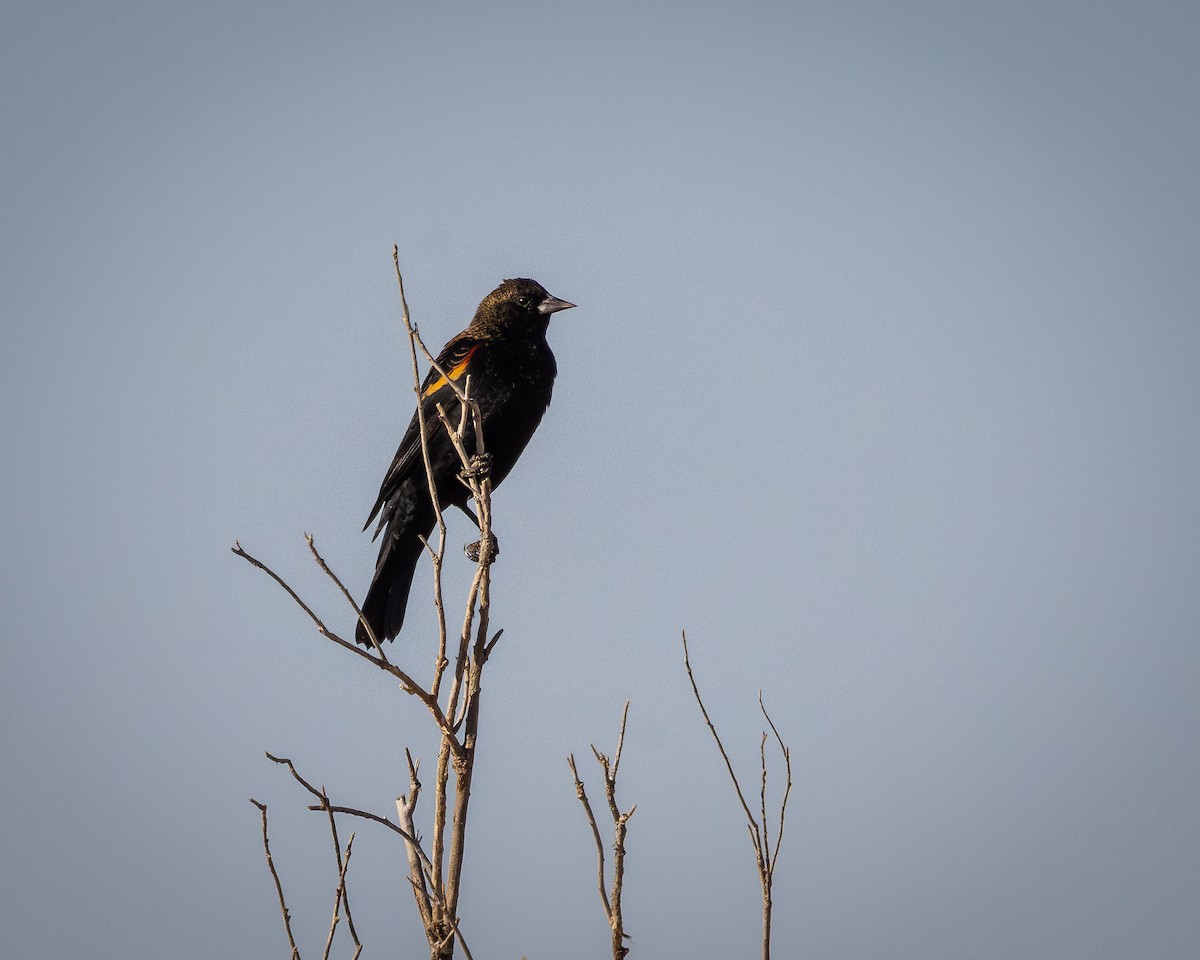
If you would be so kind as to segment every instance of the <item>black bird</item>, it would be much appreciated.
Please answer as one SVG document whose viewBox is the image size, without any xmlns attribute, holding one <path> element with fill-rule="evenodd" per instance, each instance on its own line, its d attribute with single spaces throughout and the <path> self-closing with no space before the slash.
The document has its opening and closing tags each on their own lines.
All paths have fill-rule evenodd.
<svg viewBox="0 0 1200 960">
<path fill-rule="evenodd" d="M 539 283 L 529 279 L 508 279 L 483 299 L 469 327 L 446 344 L 437 360 L 446 377 L 431 369 L 423 383 L 419 401 L 423 410 L 430 464 L 441 508 L 456 505 L 473 517 L 467 505 L 470 493 L 458 478 L 463 466 L 438 418 L 438 403 L 457 426 L 461 405 L 446 376 L 463 388 L 469 376 L 469 396 L 480 405 L 485 450 L 490 457 L 490 476 L 494 488 L 507 476 L 531 438 L 550 402 L 557 367 L 546 337 L 551 315 L 575 305 L 550 295 Z M 414 414 L 384 479 L 364 530 L 379 516 L 375 537 L 385 530 L 374 576 L 361 610 L 379 642 L 396 637 L 402 626 L 413 575 L 423 550 L 422 537 L 429 538 L 436 523 L 422 452 L 419 417 Z M 475 432 L 469 427 L 462 439 L 468 455 L 474 455 Z M 370 647 L 370 637 L 360 621 L 356 631 L 356 642 Z"/>
</svg>

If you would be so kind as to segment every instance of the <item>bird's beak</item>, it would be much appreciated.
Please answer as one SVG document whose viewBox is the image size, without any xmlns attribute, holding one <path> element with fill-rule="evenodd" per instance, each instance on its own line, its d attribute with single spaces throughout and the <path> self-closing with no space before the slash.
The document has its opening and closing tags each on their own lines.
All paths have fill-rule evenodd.
<svg viewBox="0 0 1200 960">
<path fill-rule="evenodd" d="M 538 305 L 538 313 L 546 315 L 574 307 L 575 304 L 557 298 L 552 296 L 548 296 Z"/>
</svg>

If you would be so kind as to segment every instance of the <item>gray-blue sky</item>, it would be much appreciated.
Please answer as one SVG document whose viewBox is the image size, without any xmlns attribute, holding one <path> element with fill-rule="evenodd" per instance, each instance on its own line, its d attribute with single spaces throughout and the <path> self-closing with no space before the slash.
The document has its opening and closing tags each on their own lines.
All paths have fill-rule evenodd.
<svg viewBox="0 0 1200 960">
<path fill-rule="evenodd" d="M 581 307 L 554 321 L 560 380 L 547 422 L 495 501 L 502 542 L 493 615 L 507 633 L 493 666 L 463 913 L 476 956 L 606 956 L 589 843 L 562 758 L 613 738 L 623 699 L 633 699 L 622 790 L 639 808 L 631 827 L 626 919 L 641 957 L 752 956 L 757 927 L 756 881 L 738 810 L 689 697 L 677 642 L 686 626 L 713 711 L 752 777 L 760 686 L 794 752 L 798 787 L 776 888 L 778 956 L 1178 958 L 1200 938 L 1200 515 L 1200 229 L 1199 19 L 1193 4 L 700 4 L 186 5 L 10 4 L 0 34 L 4 141 L 2 398 L 4 585 L 1 951 L 7 956 L 272 956 L 283 947 L 248 794 L 271 803 L 277 856 L 304 936 L 322 938 L 332 883 L 322 829 L 261 750 L 288 753 L 344 800 L 385 810 L 402 783 L 402 743 L 433 760 L 426 723 L 413 704 L 320 644 L 285 597 L 226 552 L 236 536 L 344 617 L 305 557 L 305 530 L 359 591 L 375 555 L 359 528 L 410 408 L 389 249 L 399 242 L 413 309 L 428 340 L 442 342 L 502 276 L 530 275 Z M 372 946 L 419 937 L 391 838 L 361 827 L 351 881 Z"/>
</svg>

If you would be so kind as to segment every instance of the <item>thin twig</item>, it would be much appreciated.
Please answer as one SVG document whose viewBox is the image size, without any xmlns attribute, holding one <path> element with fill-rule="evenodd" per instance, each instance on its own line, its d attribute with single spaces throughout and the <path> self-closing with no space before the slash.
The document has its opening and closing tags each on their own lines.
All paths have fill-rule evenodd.
<svg viewBox="0 0 1200 960">
<path fill-rule="evenodd" d="M 567 761 L 573 775 L 577 797 L 583 806 L 587 820 L 592 832 L 597 852 L 597 878 L 599 894 L 603 905 L 606 918 L 611 926 L 612 916 L 612 911 L 606 888 L 605 862 L 603 842 L 583 783 L 579 777 L 574 756 L 570 754 Z"/>
<path fill-rule="evenodd" d="M 683 646 L 686 670 L 697 702 L 701 710 L 704 719 L 718 747 L 724 761 L 749 825 L 753 844 L 757 855 L 761 861 L 762 842 L 759 827 L 747 803 L 727 753 L 703 702 L 696 684 L 689 657 L 686 632 L 682 632 Z"/>
<path fill-rule="evenodd" d="M 766 798 L 768 778 L 768 771 L 765 750 L 767 735 L 764 730 L 760 739 L 760 762 L 761 770 L 760 793 L 761 822 L 763 845 L 763 857 L 767 871 L 771 869 L 770 857 L 770 850 L 767 815 L 766 810 Z"/>
<path fill-rule="evenodd" d="M 405 692 L 415 696 L 424 703 L 433 716 L 439 727 L 447 736 L 452 750 L 459 756 L 462 748 L 436 699 L 410 676 L 395 664 L 379 659 L 363 648 L 344 639 L 327 628 L 324 624 L 296 593 L 287 582 L 264 563 L 247 553 L 236 540 L 232 552 L 272 577 L 295 601 L 316 625 L 320 634 L 332 642 L 397 678 Z"/>
<path fill-rule="evenodd" d="M 313 811 L 326 811 L 330 813 L 342 813 L 372 820 L 390 828 L 404 839 L 414 844 L 427 869 L 430 865 L 428 859 L 421 850 L 419 841 L 416 837 L 387 819 L 366 811 L 330 804 L 328 798 L 323 789 L 319 790 L 298 773 L 293 762 L 288 758 L 276 757 L 267 752 L 267 758 L 277 764 L 286 765 L 295 780 L 321 802 L 307 808 Z"/>
<path fill-rule="evenodd" d="M 623 814 L 616 803 L 617 772 L 622 751 L 630 702 L 625 701 L 617 747 L 612 760 L 593 745 L 591 749 L 603 772 L 606 801 L 614 824 L 613 871 L 611 894 L 605 891 L 605 867 L 603 845 L 586 789 L 577 772 L 574 756 L 570 755 L 567 760 L 575 782 L 577 796 L 584 808 L 597 850 L 598 888 L 611 933 L 611 947 L 613 960 L 622 960 L 630 952 L 624 941 L 630 939 L 623 926 L 622 900 L 624 876 L 625 844 L 629 820 L 637 809 L 636 804 Z"/>
<path fill-rule="evenodd" d="M 289 584 L 265 564 L 245 551 L 240 545 L 240 541 L 235 539 L 235 544 L 231 549 L 234 554 L 245 560 L 253 566 L 265 572 L 283 588 L 311 619 L 317 627 L 320 633 L 327 636 L 329 632 L 321 620 L 296 593 Z"/>
<path fill-rule="evenodd" d="M 439 544 L 436 552 L 423 536 L 422 541 L 432 557 L 434 568 L 434 600 L 438 618 L 439 644 L 431 693 L 436 701 L 439 695 L 442 678 L 447 665 L 445 653 L 447 641 L 447 630 L 442 589 L 441 572 L 445 553 L 447 532 L 429 452 L 427 428 L 422 392 L 422 384 L 417 357 L 417 345 L 420 344 L 422 351 L 429 355 L 410 316 L 398 254 L 398 245 L 393 244 L 393 259 L 401 305 L 402 320 L 407 334 L 415 395 L 422 455 L 427 483 L 439 533 Z M 441 371 L 441 376 L 449 383 L 449 378 Z M 435 358 L 432 365 L 437 366 Z"/>
<path fill-rule="evenodd" d="M 328 798 L 322 788 L 322 797 L 326 807 L 340 875 L 342 877 L 341 888 L 342 902 L 345 908 L 347 925 L 351 938 L 357 949 L 356 954 L 363 948 L 358 936 L 352 914 L 348 894 L 348 890 L 344 882 L 344 876 L 347 868 L 350 851 L 350 845 L 353 841 L 354 834 L 352 833 L 346 852 L 346 859 L 343 861 L 341 856 L 335 818 L 332 811 L 328 809 L 329 803 Z"/>
<path fill-rule="evenodd" d="M 361 609 L 351 594 L 338 577 L 332 570 L 317 550 L 314 543 L 314 537 L 310 534 L 305 534 L 305 539 L 314 558 L 320 567 L 332 580 L 342 593 L 355 612 L 358 622 L 364 626 L 371 644 L 382 661 L 388 664 L 388 659 L 375 634 L 372 626 L 363 614 Z"/>
<path fill-rule="evenodd" d="M 290 947 L 292 960 L 300 960 L 300 956 L 290 924 L 290 915 L 287 908 L 280 878 L 274 864 L 269 845 L 267 821 L 267 806 L 250 797 L 250 802 L 260 810 L 261 815 L 263 846 L 267 863 L 275 884 L 284 924 Z"/>
<path fill-rule="evenodd" d="M 615 786 L 618 768 L 622 753 L 628 713 L 631 702 L 627 700 L 624 705 L 622 719 L 617 747 L 613 758 L 612 767 L 612 780 Z"/>
<path fill-rule="evenodd" d="M 728 755 L 709 716 L 698 689 L 690 662 L 686 633 L 683 632 L 683 643 L 685 666 L 698 705 L 720 752 L 746 817 L 747 826 L 755 852 L 762 894 L 762 927 L 761 950 L 762 960 L 770 960 L 771 930 L 773 906 L 772 892 L 775 866 L 783 837 L 787 805 L 792 785 L 790 752 L 765 708 L 760 690 L 758 699 L 761 710 L 779 746 L 785 761 L 786 783 L 780 806 L 777 836 L 774 848 L 770 846 L 766 796 L 767 792 L 768 770 L 766 751 L 767 734 L 764 730 L 760 739 L 760 820 L 755 819 L 744 796 Z"/>
<path fill-rule="evenodd" d="M 345 889 L 345 878 L 349 865 L 354 837 L 352 832 L 346 848 L 344 857 L 339 853 L 340 867 L 331 923 L 323 955 L 323 960 L 329 960 L 329 956 L 337 926 L 340 920 L 339 908 L 344 901 Z M 361 944 L 354 938 L 357 946 L 361 949 Z"/>
<path fill-rule="evenodd" d="M 327 814 L 339 876 L 343 878 L 348 864 L 350 844 L 347 845 L 346 860 L 343 860 L 335 817 L 330 807 L 328 797 L 323 786 L 319 795 Z M 360 951 L 362 946 L 357 934 L 348 897 L 348 891 L 343 879 L 340 883 L 341 899 L 344 904 L 348 930 L 352 940 Z M 289 766 L 295 776 L 295 768 L 289 762 Z M 352 833 L 350 843 L 354 840 Z"/>
<path fill-rule="evenodd" d="M 792 770 L 790 760 L 790 749 L 786 746 L 765 707 L 760 689 L 758 700 L 761 710 L 775 737 L 785 761 L 786 783 L 780 806 L 778 830 L 775 847 L 770 858 L 770 869 L 773 875 L 783 837 L 787 806 L 792 786 Z"/>
</svg>

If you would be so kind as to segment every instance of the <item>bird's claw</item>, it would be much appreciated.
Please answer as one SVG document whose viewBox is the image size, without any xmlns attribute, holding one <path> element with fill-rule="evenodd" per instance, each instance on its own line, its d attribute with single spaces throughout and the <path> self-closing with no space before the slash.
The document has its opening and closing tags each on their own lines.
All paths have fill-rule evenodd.
<svg viewBox="0 0 1200 960">
<path fill-rule="evenodd" d="M 464 552 L 469 560 L 476 563 L 480 562 L 481 556 L 486 552 L 486 561 L 489 565 L 499 556 L 498 540 L 493 536 L 465 545 Z"/>
<path fill-rule="evenodd" d="M 481 479 L 485 478 L 490 472 L 493 460 L 492 453 L 484 452 L 471 456 L 468 467 L 462 474 L 464 479 L 476 478 Z"/>
</svg>

